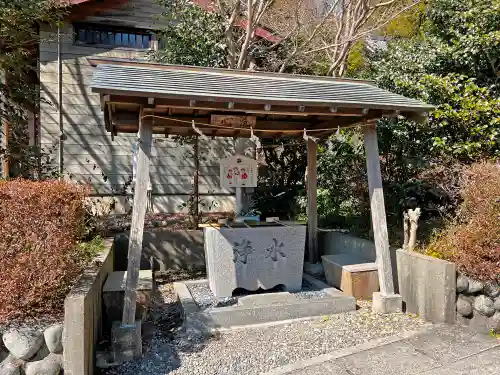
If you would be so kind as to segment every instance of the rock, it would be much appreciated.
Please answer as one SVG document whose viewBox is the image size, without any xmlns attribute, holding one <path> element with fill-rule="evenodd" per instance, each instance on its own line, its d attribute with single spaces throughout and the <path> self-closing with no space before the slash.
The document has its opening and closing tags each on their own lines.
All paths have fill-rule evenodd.
<svg viewBox="0 0 500 375">
<path fill-rule="evenodd" d="M 51 354 L 42 360 L 33 362 L 26 363 L 24 371 L 26 375 L 60 375 L 60 373 L 63 368 L 63 357 L 59 354 L 55 354 L 51 353 Z"/>
<path fill-rule="evenodd" d="M 471 302 L 470 302 L 464 298 L 459 297 L 457 301 L 457 312 L 464 317 L 468 317 L 472 315 L 473 311 L 473 308 Z"/>
<path fill-rule="evenodd" d="M 21 375 L 21 371 L 20 369 L 21 363 L 19 363 L 16 359 L 16 358 L 11 355 L 8 356 L 8 357 L 3 360 L 0 364 L 0 374 L 3 375 Z"/>
<path fill-rule="evenodd" d="M 491 298 L 496 298 L 500 296 L 500 286 L 498 283 L 494 282 L 490 282 L 485 284 L 483 290 L 485 294 Z"/>
<path fill-rule="evenodd" d="M 37 330 L 26 327 L 15 329 L 11 329 L 4 333 L 2 338 L 5 346 L 9 351 L 13 355 L 18 359 L 27 360 L 34 356 L 35 354 L 40 348 L 43 343 L 43 334 Z"/>
<path fill-rule="evenodd" d="M 58 324 L 47 328 L 44 332 L 44 336 L 47 347 L 51 353 L 63 353 L 63 324 Z"/>
<path fill-rule="evenodd" d="M 482 282 L 471 279 L 467 279 L 469 283 L 467 292 L 470 294 L 478 293 L 482 291 L 484 287 L 484 285 Z"/>
<path fill-rule="evenodd" d="M 496 312 L 491 318 L 489 318 L 488 324 L 488 328 L 494 332 L 495 333 L 500 333 L 500 312 Z"/>
<path fill-rule="evenodd" d="M 498 311 L 500 311 L 500 297 L 499 297 L 495 299 L 494 304 L 494 308 Z"/>
<path fill-rule="evenodd" d="M 2 362 L 7 358 L 9 354 L 8 350 L 4 347 L 3 346 L 3 345 L 0 341 L 0 362 Z"/>
<path fill-rule="evenodd" d="M 494 304 L 493 300 L 488 297 L 484 295 L 479 295 L 481 296 L 476 297 L 474 301 L 474 309 L 482 315 L 484 316 L 491 317 L 495 312 Z"/>
<path fill-rule="evenodd" d="M 457 293 L 461 293 L 467 290 L 469 286 L 469 282 L 468 278 L 462 275 L 459 275 L 457 279 L 457 284 L 456 289 Z"/>
<path fill-rule="evenodd" d="M 30 360 L 31 361 L 39 361 L 47 357 L 50 353 L 50 352 L 46 344 L 44 343 L 43 343 L 39 350 L 36 353 Z"/>
</svg>

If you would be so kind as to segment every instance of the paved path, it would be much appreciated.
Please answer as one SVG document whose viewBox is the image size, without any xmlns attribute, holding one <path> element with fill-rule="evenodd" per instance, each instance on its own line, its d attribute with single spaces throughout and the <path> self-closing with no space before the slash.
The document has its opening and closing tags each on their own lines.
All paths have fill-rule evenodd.
<svg viewBox="0 0 500 375">
<path fill-rule="evenodd" d="M 340 350 L 308 360 L 297 362 L 269 372 L 263 375 L 325 375 L 329 374 L 340 375 L 487 375 L 500 375 L 500 340 L 484 335 L 477 334 L 455 326 L 436 326 L 422 331 L 410 333 L 403 336 L 394 336 L 369 342 L 352 348 Z"/>
</svg>

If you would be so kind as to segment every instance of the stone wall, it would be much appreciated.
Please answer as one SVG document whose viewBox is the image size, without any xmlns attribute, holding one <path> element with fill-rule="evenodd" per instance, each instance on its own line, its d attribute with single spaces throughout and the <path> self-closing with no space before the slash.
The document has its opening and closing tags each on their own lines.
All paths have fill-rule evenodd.
<svg viewBox="0 0 500 375">
<path fill-rule="evenodd" d="M 95 359 L 95 346 L 101 334 L 102 324 L 102 287 L 109 273 L 113 272 L 114 256 L 113 239 L 106 239 L 106 250 L 95 259 L 91 266 L 86 269 L 81 277 L 67 296 L 65 302 L 64 337 L 64 375 L 93 375 Z"/>
<path fill-rule="evenodd" d="M 179 270 L 196 269 L 205 269 L 205 261 L 203 231 L 199 230 L 176 230 L 174 231 L 145 231 L 143 241 L 143 250 L 141 262 L 141 269 L 151 269 L 151 259 L 155 270 L 163 271 L 171 269 Z M 115 241 L 115 271 L 125 271 L 127 268 L 127 259 L 129 238 L 127 232 L 116 236 Z"/>
<path fill-rule="evenodd" d="M 3 333 L 2 338 L 2 345 L 0 345 L 0 375 L 21 375 L 21 373 L 28 375 L 57 375 L 61 373 L 63 369 L 63 324 L 55 324 L 44 329 L 38 326 L 32 325 L 27 325 L 10 329 Z"/>
<path fill-rule="evenodd" d="M 454 263 L 427 256 L 416 252 L 412 252 L 401 250 L 397 250 L 397 263 L 399 279 L 399 291 L 403 299 L 407 312 L 416 314 L 423 319 L 435 323 L 455 323 L 456 268 Z"/>
<path fill-rule="evenodd" d="M 488 333 L 493 332 L 500 333 L 500 285 L 497 283 L 486 283 L 474 280 L 460 274 L 457 278 L 456 286 L 457 298 L 456 303 L 457 317 L 457 321 L 462 324 L 466 325 L 477 331 Z"/>
</svg>

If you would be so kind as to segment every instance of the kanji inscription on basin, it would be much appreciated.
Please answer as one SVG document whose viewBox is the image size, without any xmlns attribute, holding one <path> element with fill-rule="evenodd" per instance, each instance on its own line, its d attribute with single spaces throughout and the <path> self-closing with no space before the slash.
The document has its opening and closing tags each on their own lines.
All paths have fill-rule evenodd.
<svg viewBox="0 0 500 375">
<path fill-rule="evenodd" d="M 219 298 L 230 297 L 236 288 L 242 288 L 252 291 L 259 289 L 270 289 L 278 285 L 284 285 L 288 291 L 301 291 L 306 230 L 305 226 L 295 225 L 290 226 L 255 227 L 249 228 L 205 228 L 205 252 L 209 284 L 214 295 Z"/>
</svg>

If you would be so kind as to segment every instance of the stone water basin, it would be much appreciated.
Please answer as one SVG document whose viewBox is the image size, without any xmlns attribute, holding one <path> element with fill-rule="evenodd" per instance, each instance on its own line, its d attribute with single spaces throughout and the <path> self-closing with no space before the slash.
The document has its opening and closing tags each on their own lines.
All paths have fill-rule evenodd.
<svg viewBox="0 0 500 375">
<path fill-rule="evenodd" d="M 301 290 L 302 286 L 303 267 L 306 233 L 306 227 L 302 225 L 285 225 L 275 224 L 271 225 L 250 227 L 225 227 L 221 228 L 209 227 L 204 229 L 205 253 L 208 278 L 210 288 L 216 298 L 227 298 L 232 296 L 234 290 L 241 288 L 251 291 L 262 289 L 271 289 L 281 285 L 289 292 L 296 292 Z"/>
</svg>

